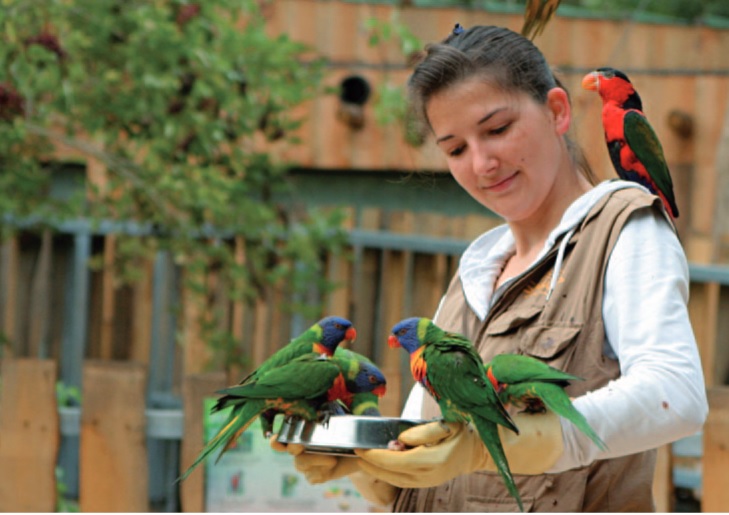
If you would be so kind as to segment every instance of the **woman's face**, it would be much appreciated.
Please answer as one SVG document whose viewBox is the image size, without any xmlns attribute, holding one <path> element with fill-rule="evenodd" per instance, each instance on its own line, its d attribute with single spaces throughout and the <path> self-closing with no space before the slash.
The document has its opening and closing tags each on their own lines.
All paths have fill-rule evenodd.
<svg viewBox="0 0 729 515">
<path fill-rule="evenodd" d="M 569 101 L 564 90 L 557 88 L 550 90 L 546 104 L 540 104 L 524 93 L 507 93 L 478 78 L 471 78 L 456 84 L 432 97 L 426 106 L 427 114 L 438 146 L 446 156 L 449 168 L 457 182 L 472 196 L 483 205 L 511 222 L 519 222 L 543 215 L 551 202 L 559 199 L 563 178 L 574 181 L 573 168 L 562 135 L 569 129 L 570 117 Z"/>
</svg>

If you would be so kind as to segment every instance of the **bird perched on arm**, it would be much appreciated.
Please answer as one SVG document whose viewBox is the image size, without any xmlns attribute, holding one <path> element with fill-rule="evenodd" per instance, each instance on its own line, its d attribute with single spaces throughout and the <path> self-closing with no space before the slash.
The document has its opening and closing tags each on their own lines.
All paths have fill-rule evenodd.
<svg viewBox="0 0 729 515">
<path fill-rule="evenodd" d="M 412 317 L 404 320 L 394 326 L 388 340 L 389 347 L 402 347 L 409 353 L 411 371 L 413 376 L 439 404 L 444 422 L 473 422 L 483 443 L 493 460 L 510 493 L 522 509 L 521 499 L 513 478 L 498 432 L 498 424 L 518 433 L 517 427 L 504 407 L 486 374 L 482 359 L 468 339 L 462 335 L 445 331 L 427 318 Z"/>
<path fill-rule="evenodd" d="M 579 381 L 583 379 L 557 369 L 533 357 L 514 354 L 502 354 L 496 356 L 489 362 L 484 364 L 487 376 L 504 404 L 511 404 L 530 412 L 537 412 L 548 409 L 568 420 L 587 436 L 602 450 L 606 449 L 605 444 L 594 431 L 584 417 L 573 405 L 568 395 L 564 390 L 570 381 Z"/>
<path fill-rule="evenodd" d="M 666 210 L 673 219 L 677 218 L 679 214 L 674 195 L 672 181 L 661 143 L 644 113 L 640 96 L 627 76 L 621 71 L 608 67 L 602 67 L 584 76 L 582 83 L 583 89 L 595 91 L 600 95 L 603 104 L 602 119 L 609 156 L 618 176 L 622 179 L 639 183 L 661 198 Z"/>
<path fill-rule="evenodd" d="M 560 0 L 527 0 L 525 8 L 524 22 L 521 30 L 521 34 L 531 40 L 532 40 L 544 30 L 544 28 L 560 4 Z"/>
<path fill-rule="evenodd" d="M 238 438 L 258 416 L 270 410 L 311 421 L 324 419 L 331 414 L 333 405 L 351 405 L 353 395 L 364 392 L 371 392 L 378 396 L 384 395 L 386 382 L 382 372 L 373 364 L 350 357 L 328 357 L 313 352 L 296 358 L 280 366 L 269 370 L 253 380 L 220 391 L 223 395 L 213 407 L 212 412 L 231 409 L 229 416 L 218 432 L 205 446 L 191 466 L 179 478 L 183 480 L 216 449 L 222 447 L 218 459 L 236 442 Z M 356 367 L 352 362 L 357 361 Z"/>
</svg>

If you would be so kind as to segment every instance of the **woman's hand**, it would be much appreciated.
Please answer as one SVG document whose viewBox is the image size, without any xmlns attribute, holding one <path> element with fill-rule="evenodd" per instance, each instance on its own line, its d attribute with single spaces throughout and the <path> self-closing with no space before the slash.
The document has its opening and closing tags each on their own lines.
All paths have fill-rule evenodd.
<svg viewBox="0 0 729 515">
<path fill-rule="evenodd" d="M 403 488 L 422 488 L 440 485 L 457 476 L 480 470 L 496 471 L 496 467 L 474 426 L 470 424 L 441 422 L 436 421 L 411 428 L 401 433 L 399 440 L 411 449 L 400 451 L 359 449 L 354 452 L 361 458 L 359 466 L 364 472 L 387 483 Z M 519 436 L 499 425 L 499 434 L 512 474 L 540 474 L 551 468 L 563 452 L 562 433 L 559 417 L 551 411 L 537 414 L 518 413 L 512 417 L 520 432 Z"/>
<path fill-rule="evenodd" d="M 344 457 L 304 452 L 306 448 L 299 444 L 284 444 L 277 441 L 276 436 L 272 436 L 269 442 L 272 449 L 281 452 L 287 452 L 294 456 L 294 463 L 296 470 L 302 473 L 310 484 L 317 484 L 326 482 L 346 476 L 354 472 L 359 471 L 358 463 L 359 459 L 355 457 Z"/>
</svg>

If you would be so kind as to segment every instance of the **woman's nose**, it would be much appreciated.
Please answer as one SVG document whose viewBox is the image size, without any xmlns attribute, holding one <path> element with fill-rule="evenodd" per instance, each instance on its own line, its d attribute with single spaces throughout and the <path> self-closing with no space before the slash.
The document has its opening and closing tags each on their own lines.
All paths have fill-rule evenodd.
<svg viewBox="0 0 729 515">
<path fill-rule="evenodd" d="M 473 158 L 472 163 L 474 173 L 478 175 L 487 175 L 496 171 L 498 162 L 494 155 L 486 145 L 480 144 L 482 145 L 477 146 L 472 153 Z"/>
</svg>

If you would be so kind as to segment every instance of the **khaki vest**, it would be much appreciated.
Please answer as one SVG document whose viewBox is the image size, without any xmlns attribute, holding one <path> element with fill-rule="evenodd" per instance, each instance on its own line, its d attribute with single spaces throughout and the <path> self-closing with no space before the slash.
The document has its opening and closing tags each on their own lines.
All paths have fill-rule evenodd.
<svg viewBox="0 0 729 515">
<path fill-rule="evenodd" d="M 610 254 L 621 230 L 632 212 L 654 206 L 660 209 L 660 200 L 635 188 L 626 188 L 609 194 L 596 204 L 570 238 L 554 291 L 547 297 L 557 253 L 557 245 L 534 267 L 507 287 L 483 323 L 467 306 L 459 277 L 454 277 L 447 291 L 437 318 L 437 324 L 447 330 L 461 333 L 471 338 L 485 362 L 500 353 L 514 353 L 534 356 L 555 367 L 583 378 L 567 387 L 568 395 L 575 397 L 603 386 L 620 375 L 618 362 L 603 355 L 605 334 L 602 316 L 603 280 Z M 655 464 L 655 450 L 619 458 L 598 461 L 588 466 L 558 474 L 546 474 L 537 476 L 515 475 L 516 484 L 521 494 L 525 511 L 550 512 L 579 512 L 583 511 L 638 512 L 653 511 L 652 482 Z M 477 472 L 456 478 L 438 487 L 426 489 L 404 489 L 399 492 L 394 511 L 414 512 L 500 512 L 519 511 L 516 503 L 508 493 L 499 475 L 491 472 Z M 427 395 L 423 407 L 423 418 L 428 419 L 440 416 L 439 406 Z"/>
</svg>

